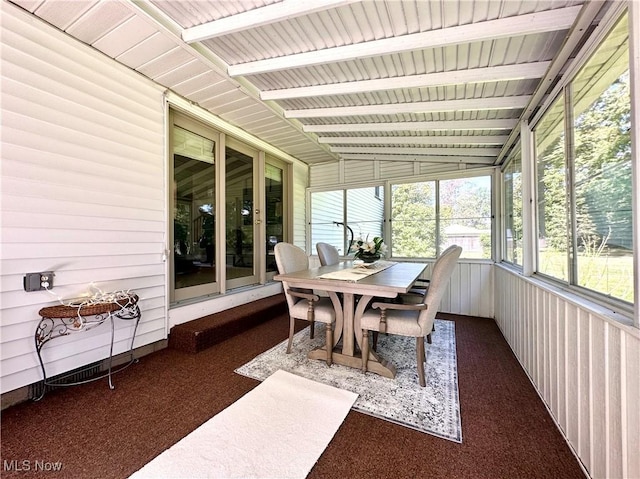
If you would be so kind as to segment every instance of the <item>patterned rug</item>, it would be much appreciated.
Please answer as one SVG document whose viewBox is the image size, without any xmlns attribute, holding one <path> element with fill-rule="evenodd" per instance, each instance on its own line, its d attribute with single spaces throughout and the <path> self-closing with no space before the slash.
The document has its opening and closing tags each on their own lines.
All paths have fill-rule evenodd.
<svg viewBox="0 0 640 479">
<path fill-rule="evenodd" d="M 286 354 L 286 340 L 237 369 L 236 373 L 262 381 L 279 369 L 358 394 L 353 409 L 361 412 L 452 441 L 462 443 L 462 437 L 457 375 L 457 364 L 454 321 L 436 320 L 436 329 L 432 336 L 432 344 L 426 344 L 427 363 L 425 367 L 426 387 L 419 387 L 416 368 L 415 339 L 389 335 L 380 335 L 378 341 L 378 352 L 382 357 L 391 361 L 397 368 L 396 379 L 389 379 L 370 372 L 364 374 L 361 370 L 335 364 L 329 368 L 324 361 L 307 359 L 307 352 L 324 344 L 324 325 L 316 324 L 315 338 L 310 341 L 308 327 L 295 335 L 291 354 Z"/>
</svg>

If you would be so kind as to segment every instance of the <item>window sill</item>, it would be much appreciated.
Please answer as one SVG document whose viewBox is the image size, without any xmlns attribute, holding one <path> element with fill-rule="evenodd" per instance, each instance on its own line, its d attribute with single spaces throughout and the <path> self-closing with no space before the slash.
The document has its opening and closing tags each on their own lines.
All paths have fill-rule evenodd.
<svg viewBox="0 0 640 479">
<path fill-rule="evenodd" d="M 633 318 L 633 312 L 627 311 L 621 308 L 621 310 L 615 310 L 613 306 L 602 304 L 589 297 L 581 295 L 574 291 L 553 283 L 546 279 L 538 275 L 530 276 L 524 276 L 522 272 L 510 265 L 500 264 L 495 265 L 503 270 L 520 277 L 525 281 L 564 300 L 601 318 L 611 324 L 631 334 L 636 337 L 640 338 L 640 329 L 634 325 Z"/>
</svg>

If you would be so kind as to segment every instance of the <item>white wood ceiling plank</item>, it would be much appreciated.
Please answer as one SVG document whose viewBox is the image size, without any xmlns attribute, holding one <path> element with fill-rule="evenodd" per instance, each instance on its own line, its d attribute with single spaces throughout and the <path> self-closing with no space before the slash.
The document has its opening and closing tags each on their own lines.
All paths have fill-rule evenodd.
<svg viewBox="0 0 640 479">
<path fill-rule="evenodd" d="M 443 29 L 355 44 L 300 53 L 286 56 L 254 61 L 230 66 L 228 72 L 230 76 L 244 76 L 291 68 L 298 68 L 313 65 L 395 53 L 425 48 L 432 48 L 475 41 L 490 40 L 512 36 L 568 29 L 572 24 L 582 7 L 576 6 L 502 19 L 493 20 Z"/>
<path fill-rule="evenodd" d="M 135 16 L 127 7 L 119 2 L 105 2 L 101 1 L 83 15 L 72 25 L 67 28 L 67 33 L 90 45 L 125 21 Z"/>
<path fill-rule="evenodd" d="M 382 91 L 403 88 L 421 88 L 433 86 L 470 83 L 475 83 L 505 80 L 517 80 L 529 78 L 542 78 L 551 62 L 537 62 L 534 63 L 477 68 L 419 75 L 405 76 L 374 80 L 354 81 L 350 82 L 266 91 L 260 92 L 260 98 L 264 100 L 280 100 L 293 98 L 312 97 L 331 95 L 340 95 L 371 91 Z"/>
<path fill-rule="evenodd" d="M 156 80 L 162 84 L 170 87 L 182 95 L 187 97 L 191 94 L 215 83 L 214 79 L 220 81 L 218 75 L 210 71 L 201 61 L 195 59 L 192 61 L 156 78 Z"/>
<path fill-rule="evenodd" d="M 182 39 L 189 43 L 234 33 L 252 28 L 256 28 L 265 25 L 282 21 L 309 14 L 326 9 L 342 6 L 359 0 L 283 0 L 283 1 L 240 13 L 186 29 L 182 33 Z"/>
<path fill-rule="evenodd" d="M 97 0 L 76 0 L 74 1 L 48 1 L 44 3 L 36 9 L 35 14 L 42 18 L 53 25 L 64 31 L 87 11 L 97 4 Z"/>
<path fill-rule="evenodd" d="M 432 136 L 379 136 L 367 137 L 363 136 L 347 137 L 318 137 L 319 144 L 366 145 L 427 145 L 437 144 L 450 145 L 503 145 L 507 138 L 507 135 L 495 135 L 491 136 L 477 135 L 462 136 L 458 135 L 444 136 L 438 135 Z"/>
<path fill-rule="evenodd" d="M 355 107 L 343 107 L 291 110 L 285 110 L 285 118 L 320 118 L 344 116 L 367 115 L 425 112 L 456 111 L 486 109 L 520 109 L 525 107 L 529 99 L 528 95 L 519 97 L 476 98 L 460 100 L 435 101 L 427 102 L 418 102 L 395 104 L 366 105 Z"/>
<path fill-rule="evenodd" d="M 154 79 L 168 73 L 173 71 L 178 68 L 186 67 L 191 62 L 196 60 L 191 53 L 178 45 L 164 53 L 159 55 L 136 69 L 144 75 Z"/>
<path fill-rule="evenodd" d="M 116 58 L 116 60 L 136 70 L 141 66 L 156 58 L 165 54 L 175 49 L 176 45 L 175 41 L 162 33 L 158 32 L 145 39 Z"/>
<path fill-rule="evenodd" d="M 303 125 L 303 131 L 319 133 L 328 132 L 349 132 L 368 131 L 372 132 L 393 131 L 397 132 L 414 131 L 441 130 L 483 130 L 487 129 L 512 130 L 517 124 L 517 119 L 499 119 L 495 120 L 464 120 L 399 122 L 377 123 L 355 123 L 351 124 L 347 123 L 310 125 Z"/>
<path fill-rule="evenodd" d="M 182 84 L 197 76 L 202 75 L 208 72 L 208 68 L 199 60 L 196 58 L 192 58 L 191 61 L 182 64 L 172 69 L 158 75 L 153 79 L 161 84 L 172 88 Z M 223 81 L 221 77 L 220 81 Z"/>
<path fill-rule="evenodd" d="M 25 10 L 32 13 L 36 11 L 41 5 L 47 2 L 47 0 L 13 0 L 13 3 L 19 6 Z"/>
<path fill-rule="evenodd" d="M 336 153 L 356 153 L 387 154 L 432 155 L 452 155 L 457 156 L 461 155 L 474 156 L 487 156 L 496 157 L 500 152 L 500 148 L 490 148 L 474 147 L 454 148 L 450 147 L 440 148 L 436 147 L 432 148 L 418 147 L 331 147 L 330 151 Z"/>
<path fill-rule="evenodd" d="M 240 109 L 255 106 L 255 100 L 251 98 L 245 97 L 247 95 L 230 93 L 217 97 L 213 100 L 206 100 L 201 102 L 202 106 L 220 116 L 225 117 L 227 113 L 230 113 Z M 224 100 L 224 104 L 220 102 Z"/>
<path fill-rule="evenodd" d="M 120 24 L 112 30 L 93 43 L 93 46 L 109 56 L 115 58 L 135 46 L 142 41 L 150 36 L 155 34 L 157 30 L 140 16 L 133 16 Z"/>
</svg>

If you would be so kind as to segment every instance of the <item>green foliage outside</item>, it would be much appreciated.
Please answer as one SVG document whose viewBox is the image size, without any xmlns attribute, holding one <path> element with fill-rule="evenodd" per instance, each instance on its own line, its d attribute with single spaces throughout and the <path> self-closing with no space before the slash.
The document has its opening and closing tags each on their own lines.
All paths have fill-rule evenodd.
<svg viewBox="0 0 640 479">
<path fill-rule="evenodd" d="M 568 220 L 573 212 L 567 209 L 567 196 L 564 145 L 564 137 L 561 133 L 550 141 L 546 138 L 545 149 L 538 154 L 538 179 L 540 235 L 538 271 L 566 281 L 570 278 L 570 253 L 575 245 L 575 263 L 577 275 L 573 282 L 580 286 L 633 303 L 633 269 L 630 118 L 629 74 L 627 70 L 597 97 L 592 98 L 588 82 L 584 82 L 585 90 L 576 94 L 574 129 L 574 223 Z"/>
<path fill-rule="evenodd" d="M 450 243 L 463 244 L 463 256 L 467 258 L 491 258 L 491 208 L 490 177 L 479 177 L 439 181 L 439 213 L 436 209 L 436 181 L 393 185 L 392 193 L 392 213 L 393 257 L 433 257 L 437 256 L 436 243 L 439 237 L 440 250 Z M 439 236 L 436 230 L 439 226 Z"/>
</svg>

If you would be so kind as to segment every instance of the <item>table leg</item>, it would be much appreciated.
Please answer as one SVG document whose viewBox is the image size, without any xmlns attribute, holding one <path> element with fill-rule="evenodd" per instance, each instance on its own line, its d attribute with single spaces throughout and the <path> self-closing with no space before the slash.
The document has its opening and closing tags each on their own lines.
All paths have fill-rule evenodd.
<svg viewBox="0 0 640 479">
<path fill-rule="evenodd" d="M 342 348 L 342 354 L 349 356 L 354 356 L 355 351 L 354 344 L 354 315 L 355 299 L 353 293 L 344 293 L 343 298 L 343 315 L 344 319 L 342 341 L 343 341 Z"/>
<path fill-rule="evenodd" d="M 344 293 L 342 314 L 344 322 L 342 326 L 342 348 L 341 352 L 332 352 L 332 361 L 335 363 L 359 369 L 362 365 L 361 353 L 356 351 L 355 345 L 361 346 L 362 338 L 361 336 L 360 319 L 366 308 L 373 296 L 363 296 L 359 299 L 357 309 L 355 305 L 355 298 L 353 293 Z M 391 379 L 395 378 L 396 373 L 396 369 L 394 365 L 382 358 L 374 351 L 370 350 L 368 366 L 368 371 L 370 371 Z M 324 349 L 320 348 L 311 351 L 308 355 L 308 359 L 313 359 L 326 360 L 326 353 Z M 334 346 L 339 341 L 340 337 L 338 324 L 337 323 L 334 338 Z"/>
</svg>

